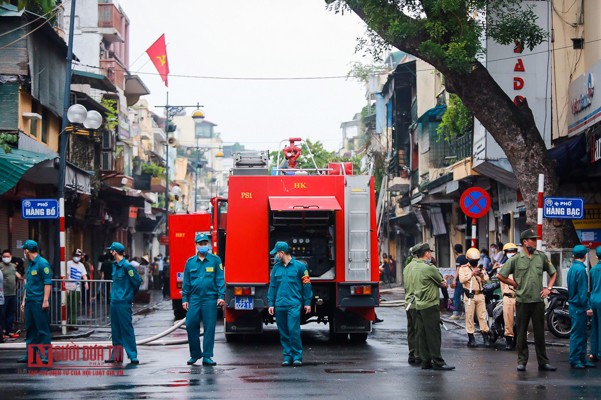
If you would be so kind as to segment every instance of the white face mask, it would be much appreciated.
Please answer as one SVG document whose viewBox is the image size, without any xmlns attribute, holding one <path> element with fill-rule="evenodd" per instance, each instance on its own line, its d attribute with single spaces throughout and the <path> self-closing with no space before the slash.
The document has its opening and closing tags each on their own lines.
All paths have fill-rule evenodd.
<svg viewBox="0 0 601 400">
<path fill-rule="evenodd" d="M 81 259 L 81 257 L 73 257 L 73 261 L 76 263 L 80 263 L 79 262 Z"/>
<path fill-rule="evenodd" d="M 513 253 L 509 252 L 506 254 L 508 259 L 515 255 L 517 253 Z"/>
<path fill-rule="evenodd" d="M 10 257 L 3 257 L 2 260 L 5 264 L 9 264 L 11 262 L 12 258 Z"/>
</svg>

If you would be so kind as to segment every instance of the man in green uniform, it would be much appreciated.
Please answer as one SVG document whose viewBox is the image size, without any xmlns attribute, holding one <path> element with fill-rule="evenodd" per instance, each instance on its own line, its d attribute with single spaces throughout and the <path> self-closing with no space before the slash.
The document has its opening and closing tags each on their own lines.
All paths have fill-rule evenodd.
<svg viewBox="0 0 601 400">
<path fill-rule="evenodd" d="M 25 315 L 26 340 L 27 352 L 25 356 L 17 361 L 21 363 L 35 363 L 36 354 L 40 354 L 40 359 L 43 364 L 48 364 L 48 354 L 49 346 L 45 350 L 40 346 L 35 345 L 50 345 L 51 341 L 50 328 L 49 303 L 52 281 L 52 270 L 47 260 L 39 255 L 39 248 L 37 242 L 28 239 L 21 247 L 24 252 L 24 258 L 29 261 L 26 276 L 24 297 L 21 306 L 21 310 Z M 32 358 L 28 360 L 28 354 L 32 354 Z"/>
<path fill-rule="evenodd" d="M 405 291 L 405 297 L 407 321 L 407 335 L 409 354 L 408 359 L 408 363 L 417 365 L 421 364 L 422 360 L 419 356 L 419 338 L 417 335 L 417 325 L 416 327 L 417 318 L 415 302 L 414 289 L 412 282 L 414 269 L 418 263 L 418 260 L 413 258 L 415 254 L 416 247 L 420 245 L 409 248 L 409 261 L 403 269 L 403 284 Z"/>
<path fill-rule="evenodd" d="M 549 295 L 556 279 L 556 270 L 544 253 L 536 250 L 537 236 L 532 229 L 522 231 L 520 236 L 522 251 L 508 260 L 503 266 L 497 276 L 500 281 L 512 286 L 516 289 L 516 317 L 517 333 L 518 371 L 525 371 L 529 354 L 527 344 L 527 332 L 529 321 L 532 320 L 535 346 L 539 370 L 546 371 L 555 371 L 556 367 L 551 365 L 547 356 L 544 335 L 544 319 L 545 307 L 543 299 Z M 549 274 L 547 287 L 543 288 L 542 279 L 544 270 Z M 513 279 L 508 278 L 513 273 Z"/>
<path fill-rule="evenodd" d="M 217 364 L 212 359 L 213 355 L 215 331 L 217 315 L 217 307 L 222 307 L 225 303 L 224 299 L 225 293 L 224 272 L 221 258 L 210 253 L 209 236 L 200 233 L 195 236 L 196 250 L 196 255 L 189 258 L 185 264 L 182 291 L 182 307 L 187 310 L 186 325 L 190 354 L 190 358 L 186 363 L 191 366 L 202 357 L 202 364 L 206 366 L 213 366 Z M 199 335 L 201 319 L 203 324 L 204 335 L 203 342 L 203 351 L 201 351 Z"/>
<path fill-rule="evenodd" d="M 590 271 L 591 288 L 590 297 L 590 304 L 592 309 L 591 334 L 591 342 L 590 347 L 591 351 L 590 358 L 593 361 L 599 361 L 601 354 L 601 245 L 596 248 L 597 263 Z"/>
<path fill-rule="evenodd" d="M 422 360 L 421 369 L 428 369 L 442 370 L 446 371 L 455 369 L 455 366 L 447 365 L 441 355 L 441 333 L 440 326 L 439 289 L 448 285 L 436 267 L 430 263 L 433 251 L 430 248 L 428 243 L 423 243 L 416 250 L 416 263 L 412 273 L 411 284 L 413 288 L 416 305 L 417 321 L 417 337 L 419 337 L 419 354 Z"/>
<path fill-rule="evenodd" d="M 275 256 L 277 260 L 271 272 L 268 293 L 268 313 L 275 316 L 283 351 L 283 361 L 282 366 L 302 366 L 302 348 L 300 322 L 300 313 L 302 308 L 307 315 L 311 312 L 311 305 L 313 294 L 308 271 L 306 265 L 291 256 L 289 245 L 285 242 L 279 240 L 270 252 L 270 256 Z"/>
<path fill-rule="evenodd" d="M 113 282 L 111 290 L 110 307 L 111 329 L 113 348 L 113 353 L 110 359 L 104 361 L 108 363 L 123 362 L 123 348 L 132 364 L 136 365 L 140 363 L 137 357 L 137 350 L 133 325 L 132 320 L 132 305 L 135 295 L 139 289 L 142 281 L 137 271 L 124 257 L 125 249 L 124 245 L 118 242 L 113 242 L 107 249 L 114 258 L 112 276 Z"/>
</svg>

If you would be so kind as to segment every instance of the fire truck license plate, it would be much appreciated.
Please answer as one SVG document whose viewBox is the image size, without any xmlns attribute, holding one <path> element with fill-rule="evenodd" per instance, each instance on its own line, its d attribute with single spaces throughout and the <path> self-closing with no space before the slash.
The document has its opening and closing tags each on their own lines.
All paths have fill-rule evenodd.
<svg viewBox="0 0 601 400">
<path fill-rule="evenodd" d="M 238 310 L 251 310 L 254 308 L 254 304 L 253 297 L 247 296 L 235 296 L 235 309 Z"/>
</svg>

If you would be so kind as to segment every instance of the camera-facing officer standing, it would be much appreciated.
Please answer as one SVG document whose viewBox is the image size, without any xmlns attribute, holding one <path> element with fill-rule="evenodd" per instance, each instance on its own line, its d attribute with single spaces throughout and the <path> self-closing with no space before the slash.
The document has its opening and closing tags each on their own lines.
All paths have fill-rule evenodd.
<svg viewBox="0 0 601 400">
<path fill-rule="evenodd" d="M 489 277 L 482 264 L 479 264 L 481 253 L 475 248 L 469 248 L 465 255 L 457 258 L 458 263 L 462 266 L 459 269 L 459 279 L 463 286 L 464 290 L 465 321 L 468 338 L 467 346 L 472 348 L 477 347 L 474 335 L 475 330 L 474 321 L 474 315 L 476 315 L 485 347 L 490 347 L 489 334 L 488 317 L 483 290 L 484 283 L 488 281 Z"/>
<path fill-rule="evenodd" d="M 200 233 L 195 236 L 196 254 L 188 259 L 184 268 L 184 276 L 182 290 L 182 306 L 187 311 L 186 320 L 190 357 L 186 364 L 192 365 L 202 358 L 202 364 L 206 366 L 213 366 L 217 364 L 212 358 L 214 354 L 214 342 L 217 314 L 217 307 L 224 306 L 225 287 L 223 266 L 220 258 L 210 252 L 211 248 L 209 237 L 205 234 Z M 199 336 L 201 319 L 203 324 L 203 347 L 201 351 Z"/>
<path fill-rule="evenodd" d="M 536 354 L 540 371 L 555 371 L 556 367 L 550 365 L 546 350 L 544 333 L 545 315 L 545 306 L 543 299 L 549 295 L 557 276 L 555 267 L 551 263 L 545 253 L 536 250 L 538 235 L 529 229 L 521 232 L 520 239 L 522 246 L 521 252 L 509 259 L 496 276 L 499 280 L 512 286 L 516 289 L 517 346 L 518 358 L 517 370 L 521 372 L 525 371 L 529 355 L 527 340 L 528 323 L 532 321 Z M 547 287 L 543 288 L 542 282 L 543 272 L 547 272 L 549 276 Z M 513 279 L 508 277 L 513 274 Z"/>
</svg>

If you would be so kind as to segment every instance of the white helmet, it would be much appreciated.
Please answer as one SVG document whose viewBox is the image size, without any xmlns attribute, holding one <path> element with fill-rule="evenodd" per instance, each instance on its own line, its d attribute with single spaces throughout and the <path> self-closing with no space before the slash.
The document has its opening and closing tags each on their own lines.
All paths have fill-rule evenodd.
<svg viewBox="0 0 601 400">
<path fill-rule="evenodd" d="M 476 248 L 471 248 L 467 250 L 466 254 L 466 258 L 469 260 L 479 260 L 480 258 L 480 251 Z"/>
</svg>

